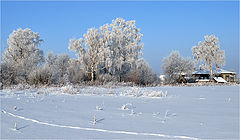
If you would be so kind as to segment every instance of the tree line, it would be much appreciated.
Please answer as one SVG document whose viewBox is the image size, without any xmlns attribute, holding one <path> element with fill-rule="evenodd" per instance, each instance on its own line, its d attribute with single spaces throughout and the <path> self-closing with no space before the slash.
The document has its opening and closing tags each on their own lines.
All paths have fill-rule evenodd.
<svg viewBox="0 0 240 140">
<path fill-rule="evenodd" d="M 142 35 L 139 28 L 136 27 L 134 20 L 127 21 L 122 18 L 117 18 L 110 24 L 105 24 L 97 29 L 93 28 L 88 29 L 81 39 L 70 39 L 68 47 L 70 50 L 76 53 L 77 59 L 70 58 L 69 54 L 64 54 L 56 55 L 49 51 L 45 57 L 43 52 L 39 47 L 43 41 L 38 33 L 34 32 L 30 28 L 22 29 L 20 28 L 12 32 L 7 40 L 7 47 L 2 55 L 1 62 L 1 71 L 0 75 L 1 79 L 1 86 L 7 86 L 20 84 L 39 85 L 60 85 L 88 83 L 86 82 L 102 84 L 108 82 L 131 82 L 140 85 L 156 85 L 161 83 L 161 82 L 156 73 L 152 72 L 151 68 L 147 62 L 142 56 L 143 43 L 142 42 Z M 194 58 L 195 62 L 188 58 L 183 58 L 178 51 L 174 51 L 167 57 L 163 59 L 163 72 L 166 76 L 165 83 L 173 84 L 179 82 L 180 75 L 184 73 L 188 74 L 192 73 L 197 63 L 202 63 L 201 68 L 212 70 L 212 64 L 221 65 L 225 63 L 225 52 L 220 50 L 218 43 L 218 38 L 213 35 L 209 36 L 205 36 L 205 41 L 192 48 Z"/>
<path fill-rule="evenodd" d="M 46 53 L 48 54 L 44 58 L 43 51 L 39 49 L 40 45 L 43 41 L 38 33 L 34 32 L 30 29 L 23 29 L 19 28 L 11 33 L 7 41 L 8 46 L 2 55 L 1 64 L 1 85 L 6 86 L 19 84 L 40 85 L 62 85 L 71 83 L 76 84 L 90 81 L 102 83 L 115 81 L 116 82 L 133 82 L 139 85 L 147 85 L 152 84 L 158 81 L 157 74 L 153 73 L 148 63 L 142 57 L 142 52 L 143 44 L 141 41 L 143 35 L 140 33 L 140 29 L 136 27 L 134 20 L 126 21 L 122 18 L 114 19 L 111 24 L 106 24 L 100 27 L 99 29 L 93 28 L 88 29 L 87 33 L 84 34 L 82 38 L 76 39 L 70 39 L 68 48 L 77 54 L 77 59 L 70 58 L 68 54 L 55 55 L 51 52 Z"/>
</svg>

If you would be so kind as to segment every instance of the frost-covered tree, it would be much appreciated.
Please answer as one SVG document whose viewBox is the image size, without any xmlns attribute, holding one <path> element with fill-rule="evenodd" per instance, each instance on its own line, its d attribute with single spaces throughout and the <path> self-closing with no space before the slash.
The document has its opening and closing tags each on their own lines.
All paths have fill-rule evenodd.
<svg viewBox="0 0 240 140">
<path fill-rule="evenodd" d="M 200 61 L 200 69 L 202 68 L 210 71 L 210 77 L 212 80 L 213 71 L 212 71 L 214 63 L 216 67 L 225 65 L 225 52 L 223 49 L 221 52 L 218 38 L 214 35 L 206 35 L 205 37 L 204 35 L 205 41 L 203 42 L 200 41 L 198 44 L 198 46 L 194 46 L 192 49 L 193 54 L 195 62 L 195 64 L 199 63 Z"/>
<path fill-rule="evenodd" d="M 129 72 L 127 74 L 124 78 L 124 81 L 131 82 L 133 82 L 140 85 L 147 85 L 151 84 L 156 83 L 158 82 L 158 78 L 156 74 L 152 72 L 152 69 L 151 68 L 145 59 L 141 58 L 143 59 L 139 59 L 136 63 L 136 69 L 133 69 Z"/>
<path fill-rule="evenodd" d="M 107 48 L 107 54 L 105 58 L 106 58 L 106 65 L 108 69 L 108 72 L 112 75 L 117 75 L 119 76 L 121 82 L 121 76 L 127 73 L 131 68 L 135 68 L 136 66 L 136 62 L 139 58 L 141 55 L 141 50 L 143 47 L 143 43 L 141 43 L 141 39 L 143 35 L 140 33 L 140 29 L 136 27 L 135 22 L 134 20 L 128 21 L 126 21 L 122 18 L 118 18 L 114 20 L 113 20 L 111 24 L 106 24 L 100 27 L 102 40 L 101 42 L 103 46 Z"/>
<path fill-rule="evenodd" d="M 136 62 L 141 55 L 141 50 L 143 46 L 141 40 L 142 34 L 140 33 L 140 29 L 136 28 L 135 21 L 126 21 L 120 17 L 115 20 L 113 20 L 111 24 L 106 24 L 100 27 L 100 30 L 92 28 L 88 30 L 87 34 L 84 34 L 84 38 L 77 39 L 71 39 L 69 45 L 69 49 L 78 53 L 78 59 L 82 66 L 82 67 L 86 72 L 91 74 L 91 81 L 94 81 L 96 79 L 96 75 L 107 74 L 119 77 L 119 81 L 121 81 L 121 77 L 133 68 L 136 68 Z"/>
<path fill-rule="evenodd" d="M 8 46 L 3 54 L 3 61 L 16 63 L 28 66 L 31 66 L 36 65 L 43 60 L 43 52 L 38 48 L 40 44 L 43 40 L 41 39 L 39 34 L 32 31 L 29 28 L 23 29 L 20 28 L 15 31 L 15 30 L 11 33 L 7 41 L 7 44 Z"/>
<path fill-rule="evenodd" d="M 1 88 L 3 88 L 3 86 L 8 86 L 14 84 L 16 84 L 16 70 L 13 65 L 8 64 L 5 62 L 1 62 L 1 67 L 0 76 Z"/>
<path fill-rule="evenodd" d="M 99 65 L 102 60 L 103 52 L 104 54 L 104 48 L 102 44 L 101 46 L 100 39 L 100 34 L 98 29 L 92 28 L 88 30 L 86 34 L 84 34 L 84 38 L 81 38 L 77 40 L 75 39 L 71 39 L 69 45 L 69 49 L 78 53 L 78 58 L 79 62 L 83 65 L 83 68 L 86 72 L 91 74 L 91 81 L 94 81 L 95 79 L 95 75 Z"/>
<path fill-rule="evenodd" d="M 68 54 L 60 54 L 62 55 L 58 55 L 56 60 L 55 61 L 55 65 L 57 69 L 59 75 L 60 81 L 60 83 L 66 82 L 64 81 L 68 79 L 66 79 L 67 77 L 66 78 L 67 74 L 68 76 L 67 69 L 69 66 L 69 62 L 70 58 Z"/>
<path fill-rule="evenodd" d="M 38 67 L 35 67 L 28 75 L 28 83 L 31 85 L 47 85 L 54 84 L 53 81 L 53 72 L 54 72 L 52 68 L 47 65 L 42 65 Z"/>
<path fill-rule="evenodd" d="M 193 72 L 194 66 L 193 61 L 192 63 L 191 59 L 187 58 L 186 59 L 182 57 L 178 51 L 172 51 L 169 56 L 163 59 L 163 67 L 162 65 L 163 72 L 166 76 L 166 79 L 168 83 L 175 83 L 179 81 L 182 75 L 191 74 Z"/>
<path fill-rule="evenodd" d="M 75 84 L 87 80 L 87 76 L 83 69 L 81 69 L 81 65 L 79 61 L 74 59 L 70 59 L 69 62 L 69 67 L 67 68 L 68 78 L 70 82 Z"/>
<path fill-rule="evenodd" d="M 64 84 L 65 83 L 68 81 L 68 70 L 70 58 L 68 54 L 65 54 L 55 55 L 51 52 L 50 51 L 47 55 L 46 62 L 47 68 L 48 66 L 50 70 L 51 68 L 52 83 Z"/>
<path fill-rule="evenodd" d="M 28 28 L 24 29 L 18 28 L 20 29 L 15 30 L 12 32 L 7 40 L 7 44 L 8 46 L 2 56 L 2 62 L 8 65 L 10 65 L 15 69 L 14 74 L 15 75 L 13 83 L 15 84 L 20 83 L 26 82 L 27 80 L 27 76 L 30 71 L 44 60 L 43 57 L 43 53 L 40 49 L 39 51 L 39 46 L 40 44 L 43 40 L 40 39 L 40 35 L 37 33 Z"/>
<path fill-rule="evenodd" d="M 140 70 L 141 76 L 141 80 L 143 85 L 153 84 L 154 83 L 158 82 L 158 78 L 156 73 L 153 73 L 152 69 L 148 63 L 145 59 L 139 59 L 137 63 L 137 68 L 136 68 L 139 72 Z"/>
<path fill-rule="evenodd" d="M 48 52 L 47 56 L 46 57 L 45 64 L 34 68 L 30 73 L 28 76 L 28 83 L 32 85 L 32 84 L 37 85 L 49 85 L 53 84 L 58 85 L 67 84 L 69 81 L 69 72 L 68 74 L 69 62 L 70 58 L 68 54 L 55 55 L 51 52 Z"/>
</svg>

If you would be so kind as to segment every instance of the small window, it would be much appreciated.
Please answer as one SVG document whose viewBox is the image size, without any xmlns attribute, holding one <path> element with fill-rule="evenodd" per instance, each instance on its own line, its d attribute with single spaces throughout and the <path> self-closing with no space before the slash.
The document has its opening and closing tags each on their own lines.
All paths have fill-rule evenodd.
<svg viewBox="0 0 240 140">
<path fill-rule="evenodd" d="M 230 76 L 226 75 L 226 81 L 229 81 L 229 77 Z"/>
</svg>

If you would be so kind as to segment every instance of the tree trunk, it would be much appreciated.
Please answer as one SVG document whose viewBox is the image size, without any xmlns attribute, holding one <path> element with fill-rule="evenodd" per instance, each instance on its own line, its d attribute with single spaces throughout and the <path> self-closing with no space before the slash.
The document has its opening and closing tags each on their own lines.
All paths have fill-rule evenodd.
<svg viewBox="0 0 240 140">
<path fill-rule="evenodd" d="M 213 81 L 213 75 L 212 68 L 212 64 L 210 67 L 210 81 Z"/>
<path fill-rule="evenodd" d="M 93 83 L 94 79 L 94 66 L 92 64 L 91 69 L 91 80 Z"/>
</svg>

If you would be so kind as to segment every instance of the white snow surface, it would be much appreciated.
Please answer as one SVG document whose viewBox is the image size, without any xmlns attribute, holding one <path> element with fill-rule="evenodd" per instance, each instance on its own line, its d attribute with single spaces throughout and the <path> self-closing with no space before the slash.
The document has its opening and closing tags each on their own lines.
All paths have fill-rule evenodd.
<svg viewBox="0 0 240 140">
<path fill-rule="evenodd" d="M 221 77 L 214 77 L 214 81 L 215 80 L 220 83 L 225 83 L 228 82 Z"/>
<path fill-rule="evenodd" d="M 13 90 L 5 89 L 0 91 L 1 107 L 1 139 L 192 139 L 239 139 L 239 86 L 178 87 L 147 87 L 143 88 L 131 87 L 105 88 L 95 87 L 86 87 L 79 89 L 68 86 L 61 88 L 45 88 L 21 90 Z M 96 122 L 93 121 L 96 115 Z"/>
</svg>

